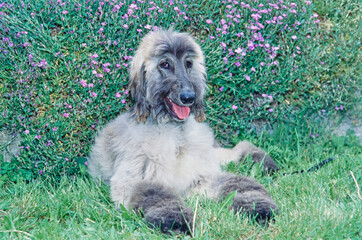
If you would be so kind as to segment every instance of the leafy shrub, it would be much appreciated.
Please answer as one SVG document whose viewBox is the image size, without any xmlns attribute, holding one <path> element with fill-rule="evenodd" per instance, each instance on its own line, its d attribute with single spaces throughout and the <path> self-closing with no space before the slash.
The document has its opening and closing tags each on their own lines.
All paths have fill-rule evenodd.
<svg viewBox="0 0 362 240">
<path fill-rule="evenodd" d="M 327 36 L 322 34 L 319 26 L 321 19 L 313 10 L 310 1 L 217 1 L 113 1 L 109 0 L 65 1 L 57 0 L 20 2 L 15 0 L 0 4 L 0 80 L 1 111 L 0 130 L 7 129 L 22 137 L 21 150 L 11 163 L 1 163 L 2 174 L 29 180 L 40 177 L 58 178 L 63 175 L 77 174 L 80 166 L 86 165 L 86 159 L 96 131 L 120 112 L 127 110 L 131 104 L 127 89 L 127 80 L 130 61 L 141 38 L 150 31 L 170 28 L 191 33 L 201 45 L 206 57 L 209 79 L 209 94 L 207 98 L 208 121 L 217 131 L 219 140 L 228 138 L 230 133 L 242 134 L 254 123 L 260 121 L 274 122 L 278 119 L 288 121 L 302 119 L 307 114 L 329 115 L 336 111 L 344 111 L 354 102 L 349 93 L 357 90 L 356 85 L 348 78 L 335 77 L 342 64 L 354 63 L 354 59 L 344 60 L 334 55 L 333 48 L 334 40 L 326 41 Z"/>
</svg>

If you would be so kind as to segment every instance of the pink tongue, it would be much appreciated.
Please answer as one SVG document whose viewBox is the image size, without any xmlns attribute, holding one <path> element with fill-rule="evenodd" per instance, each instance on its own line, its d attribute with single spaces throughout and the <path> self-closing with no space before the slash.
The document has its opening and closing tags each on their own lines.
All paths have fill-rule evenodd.
<svg viewBox="0 0 362 240">
<path fill-rule="evenodd" d="M 186 119 L 189 116 L 190 112 L 190 108 L 186 106 L 180 106 L 176 104 L 171 102 L 172 106 L 173 109 L 172 109 L 175 114 L 176 114 L 178 118 L 184 120 L 182 119 Z"/>
</svg>

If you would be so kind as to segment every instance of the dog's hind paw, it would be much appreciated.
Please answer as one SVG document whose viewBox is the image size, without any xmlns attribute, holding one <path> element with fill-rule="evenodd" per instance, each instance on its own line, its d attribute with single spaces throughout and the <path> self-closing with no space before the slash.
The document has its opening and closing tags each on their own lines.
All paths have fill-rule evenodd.
<svg viewBox="0 0 362 240">
<path fill-rule="evenodd" d="M 164 208 L 159 206 L 158 208 L 150 209 L 145 216 L 146 221 L 155 227 L 160 229 L 164 233 L 169 234 L 172 232 L 177 234 L 181 233 L 185 233 L 190 234 L 192 230 L 192 213 L 190 209 L 186 208 L 182 210 Z"/>
<path fill-rule="evenodd" d="M 262 225 L 264 225 L 270 220 L 272 220 L 275 215 L 278 214 L 279 210 L 278 206 L 276 204 L 270 197 L 258 192 L 250 191 L 252 192 L 247 192 L 240 194 L 239 193 L 235 196 L 232 207 L 235 212 L 241 211 L 246 213 L 249 216 L 255 218 L 256 221 Z"/>
</svg>

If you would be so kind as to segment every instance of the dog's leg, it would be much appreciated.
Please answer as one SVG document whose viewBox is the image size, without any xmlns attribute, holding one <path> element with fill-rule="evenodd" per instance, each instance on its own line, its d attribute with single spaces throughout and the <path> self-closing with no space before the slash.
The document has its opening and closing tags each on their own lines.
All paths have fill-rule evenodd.
<svg viewBox="0 0 362 240">
<path fill-rule="evenodd" d="M 193 189 L 193 193 L 199 193 L 203 194 L 206 193 L 207 197 L 215 199 L 223 199 L 236 190 L 236 194 L 231 207 L 236 212 L 242 211 L 252 217 L 255 217 L 259 223 L 263 224 L 275 214 L 279 211 L 278 207 L 265 188 L 260 184 L 251 178 L 229 174 L 224 174 L 204 179 Z"/>
<path fill-rule="evenodd" d="M 269 172 L 280 170 L 274 161 L 266 152 L 247 141 L 240 141 L 236 146 L 231 149 L 223 148 L 214 148 L 216 157 L 221 164 L 226 164 L 232 162 L 238 163 L 248 155 L 251 155 L 254 162 L 260 163 L 260 162 L 264 161 L 264 169 Z"/>
<path fill-rule="evenodd" d="M 184 206 L 184 203 L 180 197 L 170 188 L 158 184 L 146 182 L 142 182 L 137 184 L 130 198 L 130 204 L 131 208 L 138 210 L 143 213 L 145 220 L 158 229 L 158 226 L 163 233 L 168 233 L 171 231 L 177 233 L 190 233 L 192 226 L 192 212 L 189 208 Z"/>
</svg>

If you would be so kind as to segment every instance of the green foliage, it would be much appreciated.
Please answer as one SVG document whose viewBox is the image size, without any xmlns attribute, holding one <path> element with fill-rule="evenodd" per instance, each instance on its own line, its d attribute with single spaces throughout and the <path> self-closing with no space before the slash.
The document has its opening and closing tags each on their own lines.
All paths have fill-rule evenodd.
<svg viewBox="0 0 362 240">
<path fill-rule="evenodd" d="M 303 122 L 309 130 L 314 127 L 304 118 L 312 114 L 325 118 L 350 109 L 356 101 L 355 93 L 360 85 L 357 81 L 358 33 L 353 24 L 357 18 L 356 13 L 346 1 L 341 1 L 353 18 L 349 21 L 341 21 L 346 9 L 328 7 L 325 1 L 317 1 L 314 6 L 305 1 L 286 1 L 282 2 L 254 1 L 245 3 L 224 1 L 141 1 L 137 2 L 97 1 L 20 1 L 11 0 L 1 4 L 0 27 L 0 100 L 0 130 L 8 129 L 21 138 L 21 150 L 11 163 L 0 162 L 2 173 L 14 180 L 21 178 L 28 180 L 39 178 L 59 180 L 64 175 L 71 176 L 80 172 L 97 130 L 119 113 L 127 110 L 132 103 L 126 89 L 130 61 L 142 37 L 149 32 L 161 28 L 189 32 L 197 39 L 205 53 L 209 79 L 209 94 L 207 98 L 208 123 L 215 129 L 218 139 L 227 144 L 233 143 L 245 135 L 255 123 L 295 122 L 297 127 Z M 309 131 L 301 133 L 309 137 Z"/>
</svg>

